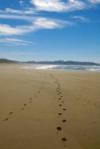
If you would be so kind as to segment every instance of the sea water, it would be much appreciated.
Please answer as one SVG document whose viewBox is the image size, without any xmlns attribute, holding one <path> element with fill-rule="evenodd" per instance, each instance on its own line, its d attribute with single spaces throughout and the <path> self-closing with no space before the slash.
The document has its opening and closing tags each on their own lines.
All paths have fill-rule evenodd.
<svg viewBox="0 0 100 149">
<path fill-rule="evenodd" d="M 22 67 L 24 69 L 28 69 L 43 70 L 47 70 L 45 69 L 52 70 L 52 69 L 55 70 L 53 69 L 59 70 L 74 71 L 95 71 L 100 72 L 100 66 L 93 66 L 79 65 L 54 65 L 40 64 L 36 65 L 34 64 L 30 64 Z"/>
</svg>

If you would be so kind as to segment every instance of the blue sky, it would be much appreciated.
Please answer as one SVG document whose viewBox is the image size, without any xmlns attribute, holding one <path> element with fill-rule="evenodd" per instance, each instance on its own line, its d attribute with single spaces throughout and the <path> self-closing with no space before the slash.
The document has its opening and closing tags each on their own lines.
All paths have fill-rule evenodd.
<svg viewBox="0 0 100 149">
<path fill-rule="evenodd" d="M 23 61 L 28 60 L 72 60 L 89 61 L 100 62 L 100 0 L 0 0 L 0 58 L 14 59 Z"/>
</svg>

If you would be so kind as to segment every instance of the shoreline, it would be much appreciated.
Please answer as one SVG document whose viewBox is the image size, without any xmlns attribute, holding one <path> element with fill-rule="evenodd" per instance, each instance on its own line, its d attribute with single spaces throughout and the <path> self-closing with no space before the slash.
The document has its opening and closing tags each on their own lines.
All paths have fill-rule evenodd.
<svg viewBox="0 0 100 149">
<path fill-rule="evenodd" d="M 80 73 L 81 72 L 88 72 L 92 73 L 93 72 L 100 73 L 100 67 L 98 66 L 87 66 L 73 65 L 64 65 L 67 67 L 63 68 L 63 65 L 43 65 L 37 64 L 39 65 L 33 64 L 0 64 L 0 67 L 3 68 L 4 66 L 4 68 L 8 67 L 6 68 L 10 67 L 9 68 L 13 67 L 11 68 L 16 68 L 24 70 L 28 70 L 39 71 L 53 71 L 68 72 L 72 72 L 72 73 L 76 72 Z"/>
</svg>

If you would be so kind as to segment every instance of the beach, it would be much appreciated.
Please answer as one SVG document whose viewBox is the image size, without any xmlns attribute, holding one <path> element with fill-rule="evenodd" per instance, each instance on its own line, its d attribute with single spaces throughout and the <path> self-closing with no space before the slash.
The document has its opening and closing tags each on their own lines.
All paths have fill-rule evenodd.
<svg viewBox="0 0 100 149">
<path fill-rule="evenodd" d="M 13 64 L 0 64 L 0 149 L 100 149 L 100 72 L 77 71 L 79 72 L 71 71 L 44 70 L 26 69 L 22 69 L 23 65 Z"/>
</svg>

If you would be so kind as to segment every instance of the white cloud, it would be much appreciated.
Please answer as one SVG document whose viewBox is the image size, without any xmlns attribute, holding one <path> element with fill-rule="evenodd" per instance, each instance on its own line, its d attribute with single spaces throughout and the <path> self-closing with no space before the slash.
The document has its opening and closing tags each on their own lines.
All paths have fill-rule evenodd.
<svg viewBox="0 0 100 149">
<path fill-rule="evenodd" d="M 10 8 L 6 8 L 5 10 L 0 10 L 1 15 L 2 14 L 7 14 L 5 15 L 12 14 L 23 15 L 27 15 L 36 14 L 37 13 L 34 9 L 30 8 L 23 10 L 14 9 Z"/>
<path fill-rule="evenodd" d="M 15 35 L 20 34 L 20 30 L 16 28 L 12 27 L 9 25 L 4 24 L 0 24 L 0 34 L 3 35 Z"/>
<path fill-rule="evenodd" d="M 10 8 L 6 8 L 5 11 L 7 13 L 20 14 L 24 13 L 23 12 L 22 10 L 18 10 Z"/>
<path fill-rule="evenodd" d="M 72 16 L 71 18 L 77 21 L 85 22 L 89 22 L 90 20 L 87 18 L 83 16 Z"/>
<path fill-rule="evenodd" d="M 13 27 L 9 25 L 4 24 L 0 24 L 0 35 L 21 35 L 32 31 L 33 29 L 33 27 L 31 26 L 19 26 Z"/>
<path fill-rule="evenodd" d="M 33 24 L 35 27 L 35 28 L 39 29 L 40 28 L 49 29 L 60 28 L 64 26 L 65 25 L 65 21 L 62 21 L 51 19 L 40 17 L 36 19 L 33 23 Z"/>
<path fill-rule="evenodd" d="M 22 10 L 10 8 L 6 8 L 5 10 L 0 10 L 0 13 L 9 14 L 13 14 L 26 15 L 24 14 L 29 15 L 36 14 L 40 11 L 58 12 L 68 12 L 73 11 L 80 10 L 84 9 L 89 8 L 90 5 L 99 4 L 100 2 L 100 0 L 84 0 L 86 1 L 82 0 L 66 0 L 66 2 L 65 2 L 62 0 L 30 0 L 32 5 L 33 5 L 33 9 L 32 7 L 22 9 Z M 22 6 L 24 2 L 25 1 L 21 0 L 19 2 Z"/>
<path fill-rule="evenodd" d="M 94 4 L 96 4 L 100 3 L 100 0 L 90 0 L 88 1 Z"/>
<path fill-rule="evenodd" d="M 69 21 L 64 21 L 55 19 L 51 19 L 42 17 L 35 17 L 33 21 L 32 19 L 31 25 L 26 25 L 26 26 L 24 25 L 20 26 L 16 26 L 14 27 L 10 25 L 4 24 L 0 24 L 0 34 L 3 35 L 20 35 L 30 32 L 35 31 L 41 29 L 51 29 L 60 28 L 66 26 L 71 26 L 73 23 Z"/>
<path fill-rule="evenodd" d="M 34 43 L 27 41 L 15 38 L 0 38 L 0 43 L 4 43 L 12 45 L 26 45 L 24 46 L 32 44 Z"/>
<path fill-rule="evenodd" d="M 42 11 L 40 10 L 45 11 L 50 11 L 59 12 L 68 11 L 77 10 L 84 9 L 86 6 L 86 4 L 80 0 L 69 0 L 65 2 L 64 2 L 61 0 L 32 0 L 32 4 L 34 5 L 36 9 Z"/>
<path fill-rule="evenodd" d="M 33 8 L 31 7 L 20 10 L 19 9 L 7 8 L 4 10 L 0 10 L 0 13 L 7 14 L 12 14 L 27 15 L 37 14 L 39 12 L 37 11 L 42 11 L 57 12 L 68 12 L 72 11 L 85 9 L 89 7 L 89 5 L 94 4 L 99 4 L 100 2 L 100 0 L 85 0 L 87 1 L 79 0 L 66 0 L 66 2 L 65 2 L 62 0 L 30 0 L 34 7 Z M 19 1 L 21 5 L 22 4 L 25 2 L 21 0 Z"/>
<path fill-rule="evenodd" d="M 5 14 L 0 14 L 0 19 L 11 19 L 24 20 L 31 22 L 34 18 L 34 17 L 24 15 L 20 15 L 8 14 L 9 15 Z"/>
<path fill-rule="evenodd" d="M 80 10 L 88 8 L 90 8 L 90 7 L 92 3 L 92 6 L 96 4 L 99 4 L 100 2 L 100 0 L 66 0 L 66 2 L 65 2 L 62 0 L 31 0 L 31 4 L 32 3 L 36 10 L 41 11 L 56 12 L 68 12 L 73 11 Z"/>
<path fill-rule="evenodd" d="M 38 10 L 52 11 L 63 11 L 61 10 L 65 9 L 64 3 L 57 0 L 32 0 L 32 2 L 36 7 Z"/>
</svg>

